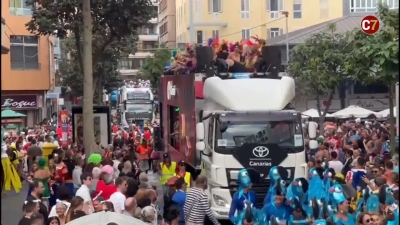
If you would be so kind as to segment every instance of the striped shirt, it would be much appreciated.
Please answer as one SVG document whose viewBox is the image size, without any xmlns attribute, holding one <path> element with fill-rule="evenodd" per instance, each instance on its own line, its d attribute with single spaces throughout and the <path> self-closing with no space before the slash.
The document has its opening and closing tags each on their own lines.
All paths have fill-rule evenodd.
<svg viewBox="0 0 400 225">
<path fill-rule="evenodd" d="M 212 221 L 214 225 L 220 225 L 220 224 L 214 216 L 211 211 L 208 198 L 206 194 L 202 189 L 195 187 L 191 188 L 187 194 L 186 200 L 184 206 L 184 213 L 186 222 L 201 225 L 199 224 L 204 224 L 206 214 L 211 221 Z"/>
</svg>

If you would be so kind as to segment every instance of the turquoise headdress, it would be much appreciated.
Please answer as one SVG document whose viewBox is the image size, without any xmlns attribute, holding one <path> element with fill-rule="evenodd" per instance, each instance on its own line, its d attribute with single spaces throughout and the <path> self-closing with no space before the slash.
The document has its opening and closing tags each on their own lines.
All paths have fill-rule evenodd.
<svg viewBox="0 0 400 225">
<path fill-rule="evenodd" d="M 243 189 L 248 187 L 253 183 L 257 183 L 260 181 L 261 177 L 260 173 L 253 169 L 243 169 L 239 171 L 238 176 L 239 189 L 238 192 L 239 198 L 243 196 Z"/>
</svg>

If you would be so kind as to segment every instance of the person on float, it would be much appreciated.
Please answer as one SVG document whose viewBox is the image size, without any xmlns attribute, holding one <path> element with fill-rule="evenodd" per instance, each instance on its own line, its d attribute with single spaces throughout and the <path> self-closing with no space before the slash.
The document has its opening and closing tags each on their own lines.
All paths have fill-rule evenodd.
<svg viewBox="0 0 400 225">
<path fill-rule="evenodd" d="M 160 176 L 159 180 L 161 185 L 163 186 L 163 190 L 165 190 L 169 187 L 166 186 L 166 182 L 172 177 L 173 177 L 176 172 L 176 162 L 172 162 L 170 157 L 169 153 L 164 153 L 163 156 L 163 162 L 160 163 L 159 168 Z"/>
<path fill-rule="evenodd" d="M 2 138 L 1 155 L 2 170 L 3 174 L 4 182 L 2 187 L 2 191 L 4 189 L 7 191 L 11 190 L 11 187 L 13 187 L 16 193 L 19 193 L 22 187 L 21 179 L 20 178 L 15 168 L 11 163 L 10 159 L 7 153 L 7 149 L 8 149 L 7 145 L 5 145 L 3 141 L 4 133 L 4 129 L 2 129 L 1 134 Z"/>
<path fill-rule="evenodd" d="M 174 174 L 179 178 L 183 178 L 186 184 L 187 184 L 187 189 L 185 190 L 190 190 L 188 189 L 192 186 L 193 182 L 192 178 L 190 173 L 186 171 L 186 162 L 182 160 L 179 163 L 178 161 L 177 172 Z"/>
</svg>

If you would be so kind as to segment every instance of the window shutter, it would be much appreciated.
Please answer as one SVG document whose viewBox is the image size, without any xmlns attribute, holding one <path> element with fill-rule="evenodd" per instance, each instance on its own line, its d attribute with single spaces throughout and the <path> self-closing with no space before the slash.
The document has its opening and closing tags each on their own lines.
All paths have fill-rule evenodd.
<svg viewBox="0 0 400 225">
<path fill-rule="evenodd" d="M 242 40 L 244 40 L 245 39 L 246 31 L 245 29 L 242 29 Z"/>
<path fill-rule="evenodd" d="M 279 30 L 279 35 L 282 35 L 283 33 L 283 29 L 281 27 Z"/>
<path fill-rule="evenodd" d="M 267 29 L 267 39 L 270 39 L 271 37 L 271 29 Z"/>
<path fill-rule="evenodd" d="M 222 12 L 223 11 L 222 6 L 222 4 L 223 0 L 218 0 L 218 4 L 219 8 L 218 12 Z"/>
<path fill-rule="evenodd" d="M 279 11 L 283 11 L 284 9 L 284 0 L 277 0 L 279 1 L 278 4 Z"/>
<path fill-rule="evenodd" d="M 266 10 L 269 11 L 270 11 L 270 1 L 269 0 L 265 0 L 266 4 Z"/>
<path fill-rule="evenodd" d="M 212 1 L 214 0 L 208 0 L 208 13 L 212 13 L 212 4 L 213 2 Z"/>
</svg>

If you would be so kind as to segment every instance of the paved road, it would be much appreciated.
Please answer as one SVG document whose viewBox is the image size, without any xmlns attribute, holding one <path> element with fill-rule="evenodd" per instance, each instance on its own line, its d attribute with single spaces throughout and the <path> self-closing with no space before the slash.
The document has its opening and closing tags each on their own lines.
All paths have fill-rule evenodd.
<svg viewBox="0 0 400 225">
<path fill-rule="evenodd" d="M 27 197 L 28 187 L 27 183 L 23 183 L 23 187 L 20 193 L 17 194 L 13 191 L 5 191 L 3 192 L 5 195 L 1 197 L 1 218 L 3 224 L 6 225 L 16 225 L 22 217 L 22 205 L 26 198 Z"/>
</svg>

